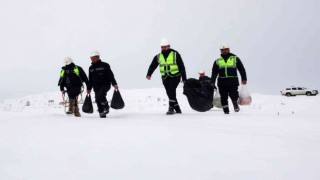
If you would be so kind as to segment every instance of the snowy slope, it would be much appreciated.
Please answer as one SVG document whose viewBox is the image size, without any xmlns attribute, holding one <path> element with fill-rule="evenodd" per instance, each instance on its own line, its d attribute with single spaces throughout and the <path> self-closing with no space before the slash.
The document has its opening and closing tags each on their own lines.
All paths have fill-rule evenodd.
<svg viewBox="0 0 320 180">
<path fill-rule="evenodd" d="M 58 103 L 62 100 L 59 92 L 32 95 L 19 99 L 0 101 L 0 179 L 131 179 L 319 179 L 320 173 L 317 166 L 320 159 L 320 112 L 318 108 L 320 104 L 320 96 L 311 97 L 301 96 L 289 97 L 253 94 L 253 101 L 251 106 L 241 106 L 241 112 L 224 115 L 220 109 L 216 109 L 203 113 L 193 111 L 189 106 L 186 98 L 182 93 L 182 89 L 178 89 L 178 99 L 183 110 L 183 115 L 166 116 L 167 100 L 164 89 L 139 89 L 135 90 L 120 90 L 127 106 L 122 110 L 111 110 L 107 119 L 99 119 L 97 111 L 93 114 L 82 114 L 81 118 L 66 116 L 62 106 Z M 49 104 L 49 100 L 54 100 L 53 104 Z M 112 91 L 107 98 L 111 99 Z M 28 101 L 31 106 L 26 106 Z"/>
</svg>

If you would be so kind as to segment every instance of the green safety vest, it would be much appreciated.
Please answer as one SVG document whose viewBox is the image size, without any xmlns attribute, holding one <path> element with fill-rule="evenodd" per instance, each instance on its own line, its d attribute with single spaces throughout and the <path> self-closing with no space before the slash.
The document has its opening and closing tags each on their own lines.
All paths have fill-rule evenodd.
<svg viewBox="0 0 320 180">
<path fill-rule="evenodd" d="M 172 51 L 168 56 L 166 60 L 161 52 L 159 55 L 158 53 L 158 62 L 160 66 L 160 72 L 162 76 L 166 76 L 166 75 L 171 77 L 175 76 L 180 75 L 178 66 L 176 62 L 176 52 Z"/>
<path fill-rule="evenodd" d="M 238 77 L 237 74 L 236 60 L 236 56 L 230 56 L 226 62 L 222 57 L 221 57 L 216 60 L 216 62 L 219 68 L 219 78 L 234 78 Z"/>
<path fill-rule="evenodd" d="M 80 73 L 78 68 L 76 65 L 73 71 L 76 75 L 80 77 Z M 65 71 L 66 70 L 62 69 L 60 75 L 61 78 L 63 78 L 65 73 Z"/>
<path fill-rule="evenodd" d="M 60 73 L 60 78 L 58 84 L 59 86 L 61 84 L 64 78 L 65 72 L 65 71 L 63 68 Z M 82 79 L 81 79 L 79 70 L 77 66 L 76 65 L 73 71 L 79 78 L 82 83 Z"/>
</svg>

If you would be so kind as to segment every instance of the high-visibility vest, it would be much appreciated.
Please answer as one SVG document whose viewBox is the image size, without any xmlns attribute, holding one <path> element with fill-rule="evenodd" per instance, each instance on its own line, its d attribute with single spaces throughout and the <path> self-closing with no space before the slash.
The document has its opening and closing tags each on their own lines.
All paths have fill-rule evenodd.
<svg viewBox="0 0 320 180">
<path fill-rule="evenodd" d="M 78 68 L 76 65 L 73 70 L 73 71 L 76 75 L 80 77 L 80 73 Z M 60 73 L 60 77 L 63 78 L 65 73 L 65 71 L 63 68 Z"/>
<path fill-rule="evenodd" d="M 163 54 L 162 53 L 158 54 L 158 62 L 160 66 L 160 72 L 162 76 L 166 76 L 166 75 L 171 77 L 175 76 L 180 75 L 178 66 L 176 62 L 176 52 L 172 51 L 171 51 L 167 58 L 168 59 L 165 59 Z"/>
<path fill-rule="evenodd" d="M 234 78 L 238 77 L 237 75 L 236 58 L 238 57 L 234 56 L 230 56 L 226 62 L 222 57 L 221 57 L 216 60 L 216 62 L 219 68 L 219 78 Z"/>
<path fill-rule="evenodd" d="M 74 72 L 79 78 L 82 84 L 82 82 L 83 82 L 80 76 L 80 74 L 79 69 L 76 65 L 73 70 L 73 74 Z M 61 84 L 64 78 L 65 72 L 65 71 L 63 68 L 60 73 L 60 78 L 58 84 L 59 86 Z M 68 77 L 67 77 L 67 82 L 69 82 L 68 78 L 69 79 Z"/>
</svg>

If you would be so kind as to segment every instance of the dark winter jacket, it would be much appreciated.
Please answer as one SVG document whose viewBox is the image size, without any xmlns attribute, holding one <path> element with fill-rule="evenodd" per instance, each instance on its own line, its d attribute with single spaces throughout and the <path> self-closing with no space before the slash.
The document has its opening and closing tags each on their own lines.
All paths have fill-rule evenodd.
<svg viewBox="0 0 320 180">
<path fill-rule="evenodd" d="M 64 87 L 66 87 L 68 89 L 75 87 L 80 87 L 84 84 L 82 83 L 85 82 L 87 87 L 88 87 L 88 80 L 87 76 L 83 70 L 80 66 L 77 66 L 77 67 L 79 71 L 79 75 L 77 75 L 74 71 L 76 65 L 73 63 L 70 64 L 63 67 L 62 68 L 61 72 L 64 71 L 62 78 L 61 75 L 58 84 L 59 87 L 60 85 L 60 90 L 63 91 L 64 91 Z"/>
<path fill-rule="evenodd" d="M 211 85 L 211 78 L 210 78 L 207 76 L 200 76 L 198 81 L 199 81 L 201 85 L 206 87 L 209 91 L 213 91 L 213 87 Z"/>
<path fill-rule="evenodd" d="M 207 76 L 200 76 L 199 78 L 199 82 L 202 83 L 206 83 L 210 84 L 211 82 L 211 78 L 210 78 Z"/>
<path fill-rule="evenodd" d="M 222 78 L 218 77 L 218 85 L 219 87 L 228 86 L 239 86 L 239 81 L 238 77 L 230 78 Z M 214 85 L 218 74 L 223 74 L 225 70 L 226 69 L 219 69 L 219 65 L 218 67 L 217 62 L 216 60 L 213 65 L 211 79 L 211 81 Z M 246 81 L 247 79 L 246 72 L 244 67 L 239 57 L 236 57 L 236 67 L 239 72 L 240 72 L 242 82 L 244 80 Z M 226 55 L 222 55 L 221 53 L 221 57 L 226 61 L 228 60 L 230 56 L 235 56 L 234 54 L 230 53 Z M 237 76 L 237 71 L 235 71 L 233 75 L 231 76 Z"/>
<path fill-rule="evenodd" d="M 172 49 L 168 49 L 170 50 L 160 52 L 164 55 L 165 60 L 167 58 L 172 51 L 176 52 L 176 62 L 178 66 L 179 70 L 180 75 L 181 74 L 183 82 L 184 81 L 187 79 L 186 74 L 185 67 L 182 59 L 180 54 L 176 51 Z M 151 76 L 155 70 L 159 65 L 158 58 L 157 54 L 153 59 L 152 62 L 149 67 L 147 74 L 147 76 Z M 161 77 L 163 78 L 161 79 L 165 79 L 169 76 L 166 75 Z"/>
<path fill-rule="evenodd" d="M 114 77 L 114 75 L 111 69 L 109 64 L 100 60 L 97 62 L 92 64 L 89 68 L 89 85 L 88 89 L 91 90 L 92 88 L 97 89 L 101 87 L 110 87 L 112 83 L 112 85 L 117 85 L 117 83 Z"/>
</svg>

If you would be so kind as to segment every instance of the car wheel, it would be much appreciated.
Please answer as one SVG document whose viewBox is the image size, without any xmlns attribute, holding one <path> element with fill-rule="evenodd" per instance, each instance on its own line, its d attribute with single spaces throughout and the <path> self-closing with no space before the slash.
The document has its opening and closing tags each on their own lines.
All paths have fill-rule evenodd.
<svg viewBox="0 0 320 180">
<path fill-rule="evenodd" d="M 311 96 L 311 92 L 307 92 L 306 94 L 307 96 Z"/>
<path fill-rule="evenodd" d="M 286 96 L 289 97 L 291 96 L 291 93 L 286 93 Z"/>
</svg>

